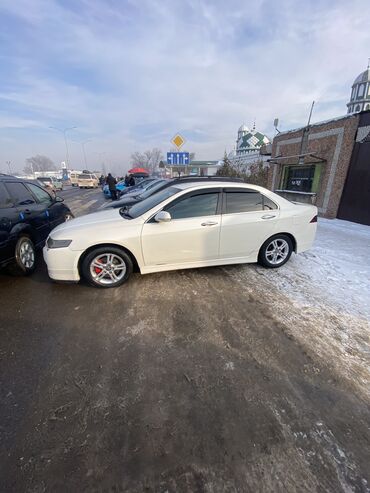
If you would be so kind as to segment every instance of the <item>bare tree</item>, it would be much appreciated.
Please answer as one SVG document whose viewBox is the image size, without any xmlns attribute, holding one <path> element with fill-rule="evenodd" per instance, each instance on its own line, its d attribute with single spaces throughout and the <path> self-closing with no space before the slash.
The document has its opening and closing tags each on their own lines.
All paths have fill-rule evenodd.
<svg viewBox="0 0 370 493">
<path fill-rule="evenodd" d="M 55 170 L 57 169 L 52 160 L 46 156 L 42 155 L 37 155 L 26 159 L 26 164 L 24 168 L 24 172 L 28 174 L 33 173 L 37 171 L 46 171 Z"/>
<path fill-rule="evenodd" d="M 157 170 L 159 165 L 160 161 L 164 159 L 163 154 L 161 150 L 157 148 L 153 148 L 152 150 L 147 150 L 142 153 L 140 152 L 134 152 L 131 156 L 131 164 L 134 166 L 138 166 L 146 168 L 152 173 Z"/>
</svg>

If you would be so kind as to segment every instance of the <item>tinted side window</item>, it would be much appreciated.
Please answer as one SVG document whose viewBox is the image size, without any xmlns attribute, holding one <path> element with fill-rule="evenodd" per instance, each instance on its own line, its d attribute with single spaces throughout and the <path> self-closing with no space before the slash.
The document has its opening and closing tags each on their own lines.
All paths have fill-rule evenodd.
<svg viewBox="0 0 370 493">
<path fill-rule="evenodd" d="M 27 186 L 36 197 L 36 198 L 39 203 L 43 203 L 47 204 L 52 202 L 52 200 L 49 194 L 45 191 L 39 187 L 33 184 L 27 184 Z"/>
<path fill-rule="evenodd" d="M 30 205 L 36 203 L 30 191 L 26 188 L 24 184 L 19 182 L 10 182 L 5 185 L 9 193 L 14 201 L 16 205 Z"/>
<path fill-rule="evenodd" d="M 226 200 L 226 214 L 235 213 L 257 211 L 263 210 L 263 199 L 262 195 L 258 192 L 254 191 L 249 191 L 243 192 L 238 191 L 238 192 L 225 192 Z"/>
<path fill-rule="evenodd" d="M 266 210 L 273 210 L 278 208 L 276 204 L 271 200 L 267 197 L 263 195 L 263 209 Z"/>
<path fill-rule="evenodd" d="M 0 209 L 3 209 L 8 208 L 12 206 L 12 202 L 3 184 L 1 182 L 0 184 Z"/>
<path fill-rule="evenodd" d="M 215 215 L 216 213 L 219 193 L 208 193 L 206 194 L 200 194 L 184 198 L 173 205 L 170 204 L 164 209 L 171 214 L 172 219 L 177 219 Z"/>
</svg>

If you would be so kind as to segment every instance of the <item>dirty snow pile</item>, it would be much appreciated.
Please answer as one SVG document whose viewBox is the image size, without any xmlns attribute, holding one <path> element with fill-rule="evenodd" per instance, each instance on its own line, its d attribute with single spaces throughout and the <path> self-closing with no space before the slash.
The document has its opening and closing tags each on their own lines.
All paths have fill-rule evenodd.
<svg viewBox="0 0 370 493">
<path fill-rule="evenodd" d="M 265 276 L 273 278 L 275 285 L 290 297 L 299 301 L 312 304 L 316 302 L 349 314 L 370 320 L 370 226 L 367 226 L 340 220 L 332 220 L 320 218 L 318 224 L 317 236 L 312 249 L 299 255 L 293 255 L 289 262 L 282 268 L 275 271 L 268 271 Z"/>
</svg>

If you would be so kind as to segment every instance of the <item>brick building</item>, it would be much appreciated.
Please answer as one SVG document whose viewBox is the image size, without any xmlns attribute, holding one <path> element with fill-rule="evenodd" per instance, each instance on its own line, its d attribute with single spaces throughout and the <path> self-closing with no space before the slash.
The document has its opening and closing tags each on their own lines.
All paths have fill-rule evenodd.
<svg viewBox="0 0 370 493">
<path fill-rule="evenodd" d="M 361 112 L 278 134 L 274 139 L 271 152 L 268 187 L 291 200 L 315 203 L 319 210 L 320 215 L 330 218 L 336 218 L 349 168 L 360 119 Z"/>
</svg>

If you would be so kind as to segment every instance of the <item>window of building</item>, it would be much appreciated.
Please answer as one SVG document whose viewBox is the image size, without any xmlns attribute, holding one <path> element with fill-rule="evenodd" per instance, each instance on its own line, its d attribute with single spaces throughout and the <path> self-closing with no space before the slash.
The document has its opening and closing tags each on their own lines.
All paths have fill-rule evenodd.
<svg viewBox="0 0 370 493">
<path fill-rule="evenodd" d="M 216 215 L 219 193 L 216 193 L 207 193 L 190 196 L 178 201 L 173 205 L 167 206 L 165 210 L 170 213 L 172 219 L 178 219 Z"/>
<path fill-rule="evenodd" d="M 35 203 L 35 200 L 30 192 L 23 183 L 17 182 L 8 182 L 5 186 L 16 205 L 30 205 Z"/>
<path fill-rule="evenodd" d="M 357 112 L 361 111 L 361 109 L 360 105 L 357 105 L 355 109 L 356 113 Z"/>
<path fill-rule="evenodd" d="M 354 100 L 355 96 L 356 87 L 354 87 L 352 88 L 351 101 Z"/>
<path fill-rule="evenodd" d="M 284 172 L 282 188 L 286 190 L 311 193 L 317 191 L 317 187 L 320 171 L 320 167 L 316 165 L 307 165 L 305 166 L 285 166 Z"/>
<path fill-rule="evenodd" d="M 368 110 L 370 110 L 370 104 L 367 104 L 365 109 Z"/>
<path fill-rule="evenodd" d="M 358 94 L 358 98 L 363 98 L 365 93 L 365 84 L 361 84 L 359 87 Z"/>
</svg>

